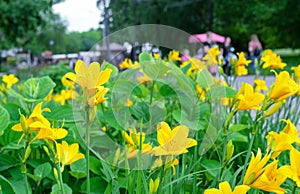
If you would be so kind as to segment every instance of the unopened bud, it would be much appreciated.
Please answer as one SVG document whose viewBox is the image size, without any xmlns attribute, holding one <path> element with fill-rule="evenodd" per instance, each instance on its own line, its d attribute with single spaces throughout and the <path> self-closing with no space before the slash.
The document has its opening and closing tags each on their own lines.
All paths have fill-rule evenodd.
<svg viewBox="0 0 300 194">
<path fill-rule="evenodd" d="M 43 148 L 47 155 L 50 156 L 49 149 L 45 146 L 43 146 Z"/>
<path fill-rule="evenodd" d="M 226 161 L 229 161 L 232 157 L 234 150 L 234 145 L 232 144 L 232 140 L 228 141 L 226 148 Z"/>
<path fill-rule="evenodd" d="M 53 168 L 54 175 L 57 180 L 59 179 L 58 172 L 56 168 Z"/>
<path fill-rule="evenodd" d="M 221 75 L 225 75 L 223 68 L 220 66 L 218 66 L 218 70 Z"/>
<path fill-rule="evenodd" d="M 22 161 L 24 164 L 30 155 L 31 151 L 31 146 L 28 146 L 26 149 L 23 161 Z"/>
<path fill-rule="evenodd" d="M 264 116 L 267 117 L 272 115 L 279 110 L 282 106 L 283 105 L 285 104 L 285 100 L 283 101 L 281 101 L 276 103 L 271 107 L 264 113 Z"/>
<path fill-rule="evenodd" d="M 26 119 L 24 115 L 22 113 L 20 116 L 20 121 L 22 129 L 25 134 L 27 134 L 28 130 L 26 129 L 28 129 Z"/>
</svg>

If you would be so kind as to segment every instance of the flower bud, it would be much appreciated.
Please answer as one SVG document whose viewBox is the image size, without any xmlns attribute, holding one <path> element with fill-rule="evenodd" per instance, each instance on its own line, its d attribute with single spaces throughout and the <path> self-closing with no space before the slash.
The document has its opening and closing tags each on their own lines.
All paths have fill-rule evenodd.
<svg viewBox="0 0 300 194">
<path fill-rule="evenodd" d="M 228 142 L 226 148 L 226 161 L 229 161 L 231 158 L 233 154 L 234 150 L 234 145 L 232 144 L 232 140 L 231 140 L 229 141 Z"/>
<path fill-rule="evenodd" d="M 22 114 L 20 114 L 20 121 L 22 129 L 25 134 L 27 134 L 28 130 L 26 129 L 28 129 L 26 119 L 24 115 Z"/>
<path fill-rule="evenodd" d="M 283 105 L 284 105 L 286 101 L 284 100 L 285 101 L 280 101 L 276 103 L 271 107 L 264 113 L 264 117 L 267 117 L 272 115 L 279 110 L 282 106 Z"/>
<path fill-rule="evenodd" d="M 28 146 L 26 149 L 24 157 L 22 161 L 24 164 L 30 155 L 31 151 L 31 146 Z"/>
</svg>

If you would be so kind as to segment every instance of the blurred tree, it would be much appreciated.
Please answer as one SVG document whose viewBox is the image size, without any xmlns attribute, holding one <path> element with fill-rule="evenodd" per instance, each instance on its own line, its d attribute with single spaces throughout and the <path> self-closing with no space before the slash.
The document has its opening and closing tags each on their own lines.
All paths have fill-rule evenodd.
<svg viewBox="0 0 300 194">
<path fill-rule="evenodd" d="M 21 46 L 27 43 L 31 39 L 31 35 L 36 32 L 44 28 L 51 18 L 53 16 L 52 7 L 53 4 L 61 2 L 63 0 L 0 0 L 0 48 L 7 48 L 11 46 Z"/>
</svg>

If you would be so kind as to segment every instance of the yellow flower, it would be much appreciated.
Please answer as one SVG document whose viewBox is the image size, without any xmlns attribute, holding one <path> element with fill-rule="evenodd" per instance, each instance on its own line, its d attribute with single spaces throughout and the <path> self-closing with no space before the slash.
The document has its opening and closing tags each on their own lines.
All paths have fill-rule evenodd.
<svg viewBox="0 0 300 194">
<path fill-rule="evenodd" d="M 149 186 L 149 193 L 152 194 L 156 194 L 159 186 L 160 180 L 158 177 L 154 182 L 153 179 L 150 179 Z"/>
<path fill-rule="evenodd" d="M 52 97 L 53 91 L 53 90 L 52 88 L 48 95 L 43 99 L 46 101 L 51 101 L 53 96 Z"/>
<path fill-rule="evenodd" d="M 247 110 L 254 109 L 258 110 L 262 107 L 259 105 L 263 102 L 264 98 L 265 98 L 263 94 L 256 92 L 253 91 L 253 87 L 249 84 L 244 82 L 241 87 L 239 91 L 236 95 L 237 105 L 237 109 L 240 110 Z"/>
<path fill-rule="evenodd" d="M 174 50 L 170 51 L 170 52 L 168 56 L 170 60 L 175 61 L 180 61 L 181 59 L 179 56 L 179 52 L 175 50 Z"/>
<path fill-rule="evenodd" d="M 300 79 L 300 63 L 298 66 L 290 68 L 294 71 L 294 73 L 295 77 L 298 82 Z"/>
<path fill-rule="evenodd" d="M 268 88 L 266 84 L 265 80 L 260 80 L 256 79 L 254 80 L 255 88 L 256 93 L 257 92 L 261 90 L 268 91 Z"/>
<path fill-rule="evenodd" d="M 124 138 L 127 144 L 126 146 L 127 150 L 127 157 L 129 158 L 133 158 L 137 156 L 139 150 L 141 151 L 142 155 L 144 155 L 150 153 L 152 149 L 152 147 L 149 142 L 145 144 L 144 142 L 146 137 L 144 133 L 136 132 L 136 129 L 129 129 L 129 135 L 124 131 L 122 131 L 122 135 Z"/>
<path fill-rule="evenodd" d="M 140 67 L 140 65 L 136 60 L 133 64 L 131 60 L 132 59 L 126 58 L 124 60 L 119 66 L 121 69 L 130 69 L 128 68 L 133 69 L 135 69 Z"/>
<path fill-rule="evenodd" d="M 291 79 L 289 74 L 287 71 L 283 71 L 279 73 L 279 76 L 275 71 L 276 78 L 275 82 L 272 86 L 270 92 L 270 98 L 276 100 L 277 102 L 283 100 L 284 100 L 298 92 L 300 88 L 299 87 L 295 82 L 295 81 Z"/>
<path fill-rule="evenodd" d="M 131 107 L 133 104 L 133 102 L 129 99 L 127 99 L 126 104 L 126 106 Z"/>
<path fill-rule="evenodd" d="M 279 134 L 273 131 L 270 131 L 266 137 L 268 144 L 268 150 L 271 150 L 272 156 L 272 158 L 276 158 L 282 151 L 289 150 L 292 148 L 292 145 L 291 145 L 293 142 L 289 135 L 283 132 L 280 132 Z"/>
<path fill-rule="evenodd" d="M 172 168 L 173 174 L 172 172 L 173 177 L 176 173 L 176 170 L 175 165 L 178 165 L 179 163 L 178 159 L 176 158 L 173 159 L 173 156 L 168 155 L 166 159 L 165 171 L 166 170 L 170 168 Z"/>
<path fill-rule="evenodd" d="M 74 73 L 70 72 L 66 73 L 62 78 L 61 81 L 64 86 L 70 88 L 70 89 L 74 88 L 75 78 L 76 80 L 76 75 Z"/>
<path fill-rule="evenodd" d="M 235 69 L 235 73 L 237 76 L 241 76 L 246 75 L 248 74 L 248 70 L 244 67 L 246 66 L 236 66 Z"/>
<path fill-rule="evenodd" d="M 152 80 L 149 76 L 144 73 L 143 70 L 140 70 L 140 71 L 143 75 L 138 76 L 138 78 L 137 78 L 139 82 L 143 84 L 149 82 L 153 81 Z"/>
<path fill-rule="evenodd" d="M 61 105 L 64 105 L 66 100 L 71 99 L 77 94 L 72 90 L 61 90 L 61 93 L 59 94 L 57 94 L 53 97 L 55 102 L 61 103 Z"/>
<path fill-rule="evenodd" d="M 190 64 L 191 64 L 191 66 L 186 73 L 186 75 L 190 76 L 193 72 L 200 72 L 202 70 L 206 68 L 205 63 L 205 62 L 200 60 L 196 58 L 190 58 L 190 59 L 184 62 L 179 66 L 182 68 L 183 68 Z"/>
<path fill-rule="evenodd" d="M 90 106 L 94 106 L 103 102 L 108 99 L 104 97 L 109 90 L 109 88 L 105 88 L 104 86 L 98 86 L 96 87 L 97 91 L 96 89 L 96 94 L 90 98 L 88 103 L 89 103 Z"/>
<path fill-rule="evenodd" d="M 300 187 L 300 162 L 299 164 L 300 158 L 300 152 L 294 148 L 292 148 L 290 152 L 290 170 L 288 171 L 287 172 L 288 177 L 292 179 L 297 185 L 297 187 Z"/>
<path fill-rule="evenodd" d="M 95 62 L 91 63 L 89 67 L 83 62 L 83 61 L 79 60 L 76 63 L 75 69 L 76 75 L 75 82 L 81 86 L 83 90 L 86 88 L 88 89 L 88 94 L 90 95 L 94 94 L 98 86 L 105 84 L 109 79 L 112 71 L 111 69 L 105 69 L 104 71 L 100 71 L 100 64 Z"/>
<path fill-rule="evenodd" d="M 156 59 L 160 59 L 160 54 L 157 53 L 153 53 L 153 57 Z"/>
<path fill-rule="evenodd" d="M 207 64 L 212 66 L 213 65 L 220 64 L 220 61 L 217 59 L 220 54 L 220 52 L 218 46 L 212 48 L 210 48 L 208 52 L 203 58 L 203 61 L 204 59 L 207 63 Z"/>
<path fill-rule="evenodd" d="M 279 186 L 286 180 L 287 176 L 288 166 L 283 166 L 278 169 L 277 168 L 278 161 L 276 160 L 274 160 L 274 161 L 266 166 L 264 173 L 255 180 L 255 182 L 250 185 L 250 187 L 255 188 L 266 191 L 275 193 L 280 194 L 286 193 L 286 191 Z"/>
<path fill-rule="evenodd" d="M 182 125 L 175 127 L 172 131 L 171 129 L 167 123 L 163 122 L 158 125 L 157 136 L 157 138 L 159 145 L 153 149 L 153 152 L 155 156 L 169 155 L 179 155 L 188 152 L 187 148 L 193 147 L 193 146 L 197 145 L 197 141 L 191 138 L 188 138 L 189 129 L 186 126 Z"/>
<path fill-rule="evenodd" d="M 211 188 L 213 189 L 206 189 L 204 192 L 204 194 L 246 194 L 250 187 L 246 185 L 239 185 L 235 187 L 233 191 L 232 190 L 229 183 L 226 181 L 219 184 L 219 189 Z"/>
<path fill-rule="evenodd" d="M 269 154 L 265 155 L 261 160 L 262 155 L 261 151 L 258 147 L 258 151 L 256 157 L 252 152 L 252 156 L 243 181 L 243 184 L 247 185 L 251 185 L 259 176 L 261 176 L 265 169 L 265 166 L 268 161 L 269 161 L 271 155 Z"/>
<path fill-rule="evenodd" d="M 85 157 L 84 156 L 84 155 L 80 153 L 78 153 L 79 147 L 78 143 L 76 143 L 69 145 L 68 144 L 66 141 L 62 141 L 61 145 L 60 143 L 57 143 L 56 146 L 56 155 L 59 161 L 62 165 L 62 167 L 61 171 L 63 171 L 63 167 L 77 161 L 78 160 Z"/>
<path fill-rule="evenodd" d="M 268 49 L 269 50 L 265 51 L 261 59 L 264 63 L 262 67 L 265 69 L 266 68 L 276 69 L 277 68 L 283 69 L 286 65 L 286 63 L 283 63 L 279 55 L 278 55 L 272 51 Z"/>
<path fill-rule="evenodd" d="M 13 84 L 17 83 L 19 80 L 18 78 L 13 75 L 15 74 L 10 74 L 9 75 L 5 75 L 2 77 L 2 81 L 5 83 L 6 83 L 7 87 L 6 85 L 7 89 L 11 88 Z"/>
<path fill-rule="evenodd" d="M 203 101 L 205 101 L 206 97 L 206 93 L 205 90 L 203 90 L 201 86 L 198 84 L 197 83 L 196 88 L 198 95 L 198 97 Z"/>
<path fill-rule="evenodd" d="M 295 125 L 288 119 L 289 120 L 282 120 L 286 122 L 286 126 L 283 128 L 282 132 L 283 132 L 289 135 L 289 137 L 294 141 L 292 142 L 297 142 L 299 145 L 300 143 L 299 133 Z"/>
<path fill-rule="evenodd" d="M 248 66 L 249 63 L 251 63 L 251 60 L 246 60 L 244 53 L 245 52 L 239 52 L 241 53 L 237 53 L 238 57 L 238 59 L 235 65 L 235 67 L 242 66 Z"/>
</svg>

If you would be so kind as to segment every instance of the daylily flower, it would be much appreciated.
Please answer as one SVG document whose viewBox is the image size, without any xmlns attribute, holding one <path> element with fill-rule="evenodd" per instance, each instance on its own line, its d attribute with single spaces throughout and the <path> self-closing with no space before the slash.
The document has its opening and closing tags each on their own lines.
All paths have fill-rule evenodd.
<svg viewBox="0 0 300 194">
<path fill-rule="evenodd" d="M 74 73 L 70 72 L 66 73 L 62 78 L 61 81 L 64 86 L 70 88 L 70 89 L 74 88 L 75 78 L 76 80 L 76 75 Z"/>
<path fill-rule="evenodd" d="M 247 169 L 246 173 L 244 177 L 243 184 L 246 185 L 250 185 L 260 176 L 261 176 L 265 169 L 265 166 L 267 162 L 268 162 L 271 156 L 270 154 L 267 154 L 262 158 L 261 159 L 262 155 L 261 151 L 258 147 L 258 151 L 256 157 L 252 152 L 252 156 Z"/>
<path fill-rule="evenodd" d="M 144 84 L 145 83 L 153 81 L 152 80 L 149 76 L 144 73 L 142 69 L 138 72 L 140 72 L 144 75 L 137 76 L 139 77 L 137 78 L 139 82 L 140 83 Z"/>
<path fill-rule="evenodd" d="M 273 162 L 267 165 L 265 169 L 263 174 L 256 179 L 250 186 L 250 187 L 255 188 L 266 191 L 275 193 L 280 194 L 286 193 L 286 191 L 282 188 L 279 186 L 286 180 L 287 176 L 287 172 L 289 168 L 288 166 L 283 166 L 278 169 L 277 168 L 278 161 L 276 160 L 273 161 Z"/>
<path fill-rule="evenodd" d="M 236 95 L 236 97 L 235 97 L 237 101 L 236 104 L 238 110 L 247 110 L 254 109 L 258 110 L 262 107 L 259 105 L 263 102 L 264 98 L 265 98 L 263 94 L 256 92 L 253 91 L 253 87 L 249 84 L 244 82 L 241 87 L 239 91 Z"/>
<path fill-rule="evenodd" d="M 64 105 L 66 101 L 66 100 L 74 98 L 75 95 L 76 97 L 76 95 L 75 91 L 71 90 L 63 90 L 65 89 L 61 90 L 60 94 L 56 94 L 53 98 L 55 102 L 61 103 L 61 105 Z"/>
<path fill-rule="evenodd" d="M 66 141 L 62 141 L 61 145 L 60 143 L 57 143 L 56 146 L 56 156 L 61 164 L 61 171 L 63 171 L 65 165 L 68 165 L 82 158 L 84 158 L 84 155 L 80 153 L 78 153 L 79 147 L 78 143 L 76 143 L 69 145 L 68 144 Z"/>
<path fill-rule="evenodd" d="M 236 66 L 235 69 L 235 73 L 237 76 L 241 76 L 246 75 L 248 74 L 248 70 L 244 67 L 246 66 Z"/>
<path fill-rule="evenodd" d="M 245 57 L 244 52 L 239 52 L 241 53 L 237 53 L 238 57 L 238 59 L 235 65 L 235 67 L 240 66 L 248 66 L 249 63 L 250 65 L 251 61 L 252 60 L 247 60 Z"/>
<path fill-rule="evenodd" d="M 168 56 L 170 60 L 175 61 L 180 61 L 181 59 L 179 56 L 179 52 L 175 50 L 174 50 L 170 51 L 170 52 Z"/>
<path fill-rule="evenodd" d="M 157 138 L 159 145 L 153 149 L 153 152 L 155 156 L 169 155 L 179 155 L 188 152 L 187 148 L 193 147 L 193 146 L 197 145 L 197 141 L 191 138 L 188 138 L 189 129 L 186 126 L 182 125 L 175 127 L 172 131 L 171 129 L 167 123 L 163 122 L 158 126 L 157 134 Z"/>
<path fill-rule="evenodd" d="M 203 90 L 201 86 L 198 84 L 197 83 L 196 88 L 198 95 L 198 97 L 203 101 L 205 101 L 206 97 L 206 93 L 205 90 Z"/>
<path fill-rule="evenodd" d="M 219 189 L 211 188 L 213 189 L 206 189 L 204 192 L 204 194 L 246 194 L 250 188 L 249 186 L 245 185 L 239 185 L 235 187 L 233 191 L 232 190 L 229 183 L 226 180 L 225 182 L 221 182 L 219 185 Z"/>
<path fill-rule="evenodd" d="M 300 152 L 294 148 L 292 148 L 290 152 L 290 170 L 288 171 L 287 172 L 288 177 L 292 179 L 297 185 L 297 187 L 300 187 L 300 162 L 299 164 L 300 158 Z"/>
<path fill-rule="evenodd" d="M 276 100 L 277 102 L 283 100 L 284 100 L 298 92 L 300 88 L 299 87 L 295 82 L 295 81 L 291 79 L 289 74 L 287 71 L 283 71 L 279 73 L 279 76 L 275 71 L 276 79 L 274 85 L 272 85 L 270 92 L 270 98 Z"/>
<path fill-rule="evenodd" d="M 13 84 L 17 83 L 19 80 L 18 78 L 13 75 L 15 74 L 10 74 L 8 75 L 4 75 L 2 78 L 2 80 L 5 84 L 6 82 L 6 85 L 7 89 L 11 88 Z"/>
<path fill-rule="evenodd" d="M 37 134 L 31 142 L 35 140 L 41 140 L 48 139 L 54 141 L 58 139 L 61 139 L 67 136 L 68 132 L 66 129 L 60 128 L 56 128 L 48 126 L 38 121 L 31 124 L 31 127 L 38 128 L 40 129 Z"/>
<path fill-rule="evenodd" d="M 140 67 L 140 65 L 136 60 L 133 64 L 131 60 L 132 59 L 127 58 L 123 59 L 125 60 L 118 66 L 122 69 L 135 69 Z"/>
<path fill-rule="evenodd" d="M 289 120 L 284 120 L 282 121 L 286 122 L 286 126 L 283 128 L 282 132 L 283 132 L 289 135 L 289 137 L 294 141 L 292 142 L 297 142 L 299 145 L 300 143 L 299 133 L 298 130 L 294 124 L 288 119 Z"/>
<path fill-rule="evenodd" d="M 180 65 L 180 68 L 183 68 L 187 66 L 187 65 L 191 65 L 187 72 L 186 73 L 187 76 L 189 76 L 194 72 L 198 72 L 206 68 L 205 63 L 205 62 L 200 60 L 196 58 L 192 58 L 184 62 Z"/>
<path fill-rule="evenodd" d="M 289 135 L 283 132 L 280 132 L 279 134 L 273 131 L 270 131 L 266 137 L 266 138 L 268 142 L 268 150 L 271 150 L 272 156 L 272 158 L 276 158 L 282 151 L 289 150 L 292 148 L 292 145 L 291 145 L 293 142 Z"/>
<path fill-rule="evenodd" d="M 94 106 L 103 102 L 108 99 L 106 98 L 105 97 L 105 96 L 109 90 L 109 88 L 105 88 L 104 86 L 97 86 L 97 88 L 96 86 L 97 90 L 95 94 L 95 95 L 90 98 L 88 103 L 89 103 L 90 106 Z"/>
<path fill-rule="evenodd" d="M 133 158 L 137 156 L 139 150 L 140 150 L 142 155 L 144 155 L 150 153 L 152 149 L 152 147 L 149 142 L 145 144 L 144 142 L 146 137 L 144 133 L 136 132 L 136 129 L 129 129 L 129 135 L 124 131 L 122 131 L 122 135 L 124 138 L 127 144 L 126 147 L 128 154 L 127 152 L 127 157 L 129 158 Z"/>
<path fill-rule="evenodd" d="M 209 49 L 207 54 L 203 57 L 203 61 L 204 59 L 207 63 L 207 64 L 212 66 L 213 65 L 220 64 L 220 61 L 217 59 L 220 54 L 220 51 L 218 47 L 217 46 Z"/>
<path fill-rule="evenodd" d="M 260 80 L 256 79 L 254 80 L 255 88 L 256 93 L 257 92 L 261 90 L 268 91 L 268 88 L 266 84 L 265 80 Z"/>
<path fill-rule="evenodd" d="M 264 63 L 262 67 L 264 68 L 264 69 L 269 67 L 273 69 L 279 68 L 282 69 L 286 66 L 286 63 L 283 63 L 279 55 L 278 55 L 271 50 L 269 49 L 265 51 L 261 59 Z"/>
</svg>

